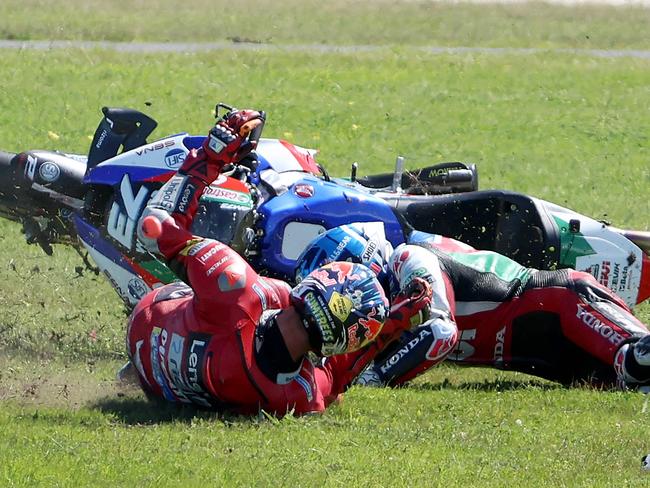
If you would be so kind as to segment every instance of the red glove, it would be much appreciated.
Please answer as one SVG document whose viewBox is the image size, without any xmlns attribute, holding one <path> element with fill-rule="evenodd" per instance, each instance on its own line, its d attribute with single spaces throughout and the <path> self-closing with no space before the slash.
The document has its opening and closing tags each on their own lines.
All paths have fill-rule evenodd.
<svg viewBox="0 0 650 488">
<path fill-rule="evenodd" d="M 393 304 L 388 318 L 376 339 L 367 346 L 358 351 L 346 354 L 327 357 L 325 366 L 332 370 L 334 383 L 332 392 L 337 393 L 345 390 L 352 382 L 388 344 L 398 339 L 402 333 L 412 327 L 412 320 L 418 324 L 423 320 L 421 315 L 429 304 L 432 296 L 432 289 L 429 283 L 422 278 L 416 277 L 409 284 L 392 302 Z"/>
<path fill-rule="evenodd" d="M 239 161 L 249 153 L 254 147 L 254 143 L 248 140 L 247 137 L 252 130 L 263 122 L 262 116 L 259 112 L 252 110 L 233 111 L 229 114 L 212 128 L 206 140 L 202 146 L 209 158 L 228 164 Z"/>
<path fill-rule="evenodd" d="M 409 283 L 407 287 L 394 297 L 389 316 L 390 326 L 394 327 L 396 332 L 402 330 L 408 330 L 414 325 L 418 325 L 428 320 L 428 311 L 427 306 L 430 304 L 432 296 L 432 289 L 430 284 L 422 278 L 416 277 Z"/>
<path fill-rule="evenodd" d="M 263 123 L 263 117 L 261 113 L 253 110 L 243 110 L 232 112 L 218 122 L 210 131 L 201 149 L 192 152 L 188 155 L 179 172 L 196 177 L 208 184 L 214 181 L 225 165 L 238 162 L 255 148 L 256 141 L 248 141 L 247 137 L 254 128 Z"/>
</svg>

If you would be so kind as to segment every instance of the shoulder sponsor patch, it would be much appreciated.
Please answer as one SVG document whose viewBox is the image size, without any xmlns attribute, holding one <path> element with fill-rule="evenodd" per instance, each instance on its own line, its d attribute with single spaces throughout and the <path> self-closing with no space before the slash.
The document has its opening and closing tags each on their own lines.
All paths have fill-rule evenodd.
<svg viewBox="0 0 650 488">
<path fill-rule="evenodd" d="M 219 290 L 226 292 L 244 288 L 246 284 L 246 270 L 242 265 L 235 263 L 227 267 L 223 272 L 219 274 L 218 281 Z"/>
</svg>

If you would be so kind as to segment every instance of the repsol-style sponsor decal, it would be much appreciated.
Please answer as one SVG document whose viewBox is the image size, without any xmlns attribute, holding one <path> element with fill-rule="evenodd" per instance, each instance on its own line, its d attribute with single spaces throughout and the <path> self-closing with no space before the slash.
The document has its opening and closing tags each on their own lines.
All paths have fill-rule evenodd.
<svg viewBox="0 0 650 488">
<path fill-rule="evenodd" d="M 165 165 L 171 169 L 176 169 L 181 166 L 184 161 L 186 156 L 186 152 L 179 148 L 170 150 L 166 153 L 164 159 Z"/>
<path fill-rule="evenodd" d="M 53 162 L 48 161 L 42 164 L 39 169 L 39 173 L 42 179 L 47 182 L 52 182 L 56 181 L 59 177 L 61 173 L 59 166 Z"/>
<path fill-rule="evenodd" d="M 107 225 L 107 233 L 130 251 L 135 243 L 136 224 L 147 201 L 150 193 L 148 189 L 144 186 L 140 186 L 136 194 L 134 194 L 134 189 L 130 181 L 128 174 L 125 174 L 120 183 L 120 187 L 118 197 L 113 203 L 110 210 Z"/>
<path fill-rule="evenodd" d="M 418 334 L 417 336 L 410 340 L 380 366 L 381 373 L 387 373 L 391 367 L 395 366 L 399 361 L 428 337 L 433 335 L 429 328 L 423 328 Z"/>
<path fill-rule="evenodd" d="M 171 140 L 167 140 L 165 141 L 159 141 L 140 148 L 135 150 L 135 153 L 139 156 L 145 155 L 159 150 L 167 147 L 171 147 L 175 145 L 175 141 Z"/>
<path fill-rule="evenodd" d="M 578 303 L 576 317 L 580 319 L 583 323 L 613 344 L 618 346 L 623 342 L 625 338 L 617 332 L 609 325 L 603 322 L 584 307 Z"/>
</svg>

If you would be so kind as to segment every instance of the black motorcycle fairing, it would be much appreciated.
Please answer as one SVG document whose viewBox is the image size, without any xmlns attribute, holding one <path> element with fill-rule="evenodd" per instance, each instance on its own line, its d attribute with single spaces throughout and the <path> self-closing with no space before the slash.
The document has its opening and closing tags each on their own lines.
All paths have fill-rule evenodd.
<svg viewBox="0 0 650 488">
<path fill-rule="evenodd" d="M 20 223 L 27 242 L 39 244 L 46 254 L 51 255 L 53 251 L 51 245 L 57 243 L 74 244 L 77 235 L 71 220 L 73 212 L 79 210 L 83 204 L 82 199 L 84 191 L 82 182 L 86 163 L 62 153 L 51 151 L 29 151 L 18 154 L 0 152 L 0 217 Z"/>
<path fill-rule="evenodd" d="M 137 110 L 128 108 L 103 107 L 102 111 L 104 115 L 96 130 L 88 154 L 88 171 L 101 162 L 116 156 L 120 147 L 123 147 L 124 152 L 146 144 L 146 139 L 157 126 L 157 121 Z"/>
<path fill-rule="evenodd" d="M 405 195 L 385 198 L 395 209 L 415 230 L 449 237 L 468 244 L 478 249 L 495 251 L 516 261 L 525 266 L 540 269 L 554 269 L 558 265 L 560 258 L 560 237 L 550 218 L 531 197 L 513 192 L 494 190 L 486 190 L 468 193 L 430 196 Z"/>
</svg>

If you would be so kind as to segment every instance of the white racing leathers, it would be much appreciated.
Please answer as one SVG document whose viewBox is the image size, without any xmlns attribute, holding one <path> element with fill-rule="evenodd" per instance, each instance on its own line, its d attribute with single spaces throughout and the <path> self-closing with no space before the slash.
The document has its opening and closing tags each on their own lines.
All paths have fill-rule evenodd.
<svg viewBox="0 0 650 488">
<path fill-rule="evenodd" d="M 441 270 L 439 257 L 420 246 L 403 244 L 397 247 L 388 260 L 388 266 L 399 290 L 407 290 L 415 278 L 421 278 L 429 283 L 432 292 L 430 302 L 422 314 L 423 322 L 414 325 L 410 332 L 405 333 L 400 340 L 400 346 L 381 362 L 376 363 L 374 371 L 368 370 L 367 375 L 361 377 L 359 382 L 371 384 L 378 380 L 380 384 L 388 384 L 397 380 L 404 382 L 444 360 L 455 348 L 458 336 L 458 329 L 454 319 L 454 294 L 449 277 Z"/>
</svg>

